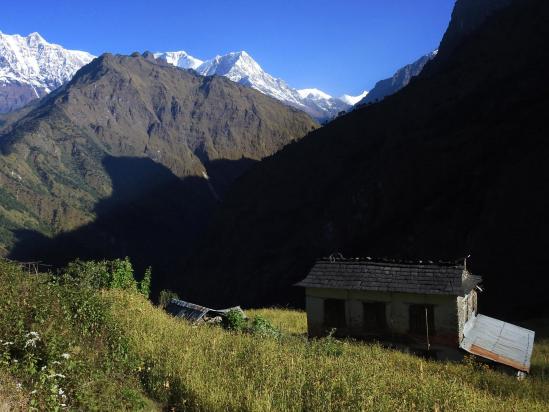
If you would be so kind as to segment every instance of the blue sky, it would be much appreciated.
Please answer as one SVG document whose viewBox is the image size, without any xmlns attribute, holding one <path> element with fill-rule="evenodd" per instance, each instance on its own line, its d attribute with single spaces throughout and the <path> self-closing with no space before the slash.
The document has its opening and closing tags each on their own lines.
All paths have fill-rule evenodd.
<svg viewBox="0 0 549 412">
<path fill-rule="evenodd" d="M 85 50 L 97 55 L 107 51 L 126 54 L 136 51 L 161 51 L 184 50 L 198 58 L 205 59 L 231 51 L 247 50 L 267 72 L 286 81 L 295 88 L 317 87 L 335 96 L 345 93 L 357 94 L 364 89 L 371 89 L 377 80 L 390 76 L 396 69 L 437 48 L 449 21 L 454 0 L 316 0 L 312 1 L 298 0 L 271 1 L 219 0 L 200 1 L 196 0 L 29 0 L 25 1 L 9 0 L 3 1 L 0 17 L 0 30 L 5 33 L 26 35 L 37 30 L 48 41 L 60 44 L 67 48 Z"/>
</svg>

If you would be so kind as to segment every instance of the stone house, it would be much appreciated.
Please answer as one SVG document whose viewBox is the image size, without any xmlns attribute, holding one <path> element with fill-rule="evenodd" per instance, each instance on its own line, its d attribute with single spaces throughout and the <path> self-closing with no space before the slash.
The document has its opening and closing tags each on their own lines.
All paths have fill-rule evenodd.
<svg viewBox="0 0 549 412">
<path fill-rule="evenodd" d="M 465 261 L 444 263 L 424 262 L 403 262 L 366 259 L 347 259 L 331 257 L 317 261 L 306 278 L 296 285 L 306 289 L 306 306 L 309 337 L 317 337 L 332 333 L 339 337 L 349 337 L 377 340 L 436 358 L 460 358 L 463 353 L 462 349 L 521 370 L 528 371 L 533 344 L 534 332 L 478 314 L 477 305 L 482 278 L 471 274 L 467 269 Z M 502 340 L 496 333 L 485 337 L 481 325 L 487 322 L 500 322 L 498 327 L 503 331 L 514 330 L 508 338 L 519 349 L 513 353 L 506 352 L 510 342 Z M 473 348 L 482 346 L 482 350 L 475 352 Z M 476 344 L 470 344 L 472 335 L 475 339 Z"/>
</svg>

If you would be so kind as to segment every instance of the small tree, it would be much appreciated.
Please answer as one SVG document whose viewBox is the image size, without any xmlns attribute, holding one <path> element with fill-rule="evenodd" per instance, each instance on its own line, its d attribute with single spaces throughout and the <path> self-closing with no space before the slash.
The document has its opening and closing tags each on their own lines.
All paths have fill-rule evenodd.
<svg viewBox="0 0 549 412">
<path fill-rule="evenodd" d="M 152 271 L 151 267 L 148 267 L 145 271 L 144 277 L 143 278 L 139 283 L 138 287 L 138 291 L 146 297 L 148 298 L 150 294 L 152 275 Z"/>
<path fill-rule="evenodd" d="M 111 271 L 112 279 L 111 277 L 110 287 L 116 289 L 122 289 L 137 290 L 137 284 L 134 278 L 133 268 L 131 262 L 127 256 L 124 260 L 118 259 L 111 261 Z"/>
</svg>

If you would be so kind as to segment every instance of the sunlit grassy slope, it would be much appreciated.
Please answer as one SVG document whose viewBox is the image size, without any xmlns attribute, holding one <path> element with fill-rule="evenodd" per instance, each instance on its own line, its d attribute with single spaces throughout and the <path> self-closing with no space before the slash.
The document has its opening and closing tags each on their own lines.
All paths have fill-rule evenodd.
<svg viewBox="0 0 549 412">
<path fill-rule="evenodd" d="M 306 320 L 303 312 L 280 309 L 249 310 L 246 314 L 268 319 L 284 332 L 278 338 L 223 330 L 220 326 L 195 326 L 169 316 L 137 293 L 120 290 L 85 291 L 54 284 L 45 277 L 30 278 L 3 264 L 0 268 L 0 340 L 15 340 L 20 350 L 10 352 L 11 360 L 0 362 L 0 383 L 8 382 L 0 391 L 0 410 L 3 402 L 16 407 L 32 401 L 44 408 L 64 402 L 75 410 L 155 410 L 160 409 L 213 411 L 224 410 L 242 411 L 403 410 L 438 410 L 549 411 L 549 340 L 538 336 L 543 334 L 543 322 L 536 326 L 538 333 L 530 377 L 524 382 L 472 362 L 450 363 L 429 361 L 371 344 L 329 339 L 306 340 Z M 55 389 L 64 388 L 67 398 L 55 394 L 55 399 L 48 399 L 51 386 L 47 377 L 45 387 L 38 378 L 43 364 L 65 376 L 57 379 Z M 32 376 L 16 365 L 26 364 L 27 351 L 37 358 L 35 371 Z M 25 347 L 29 331 L 38 332 L 40 339 L 35 348 Z M 62 358 L 65 353 L 70 354 L 69 361 Z"/>
<path fill-rule="evenodd" d="M 291 333 L 279 340 L 226 332 L 216 327 L 193 326 L 169 317 L 138 296 L 113 291 L 107 294 L 114 313 L 147 368 L 151 368 L 151 376 L 165 378 L 164 384 L 155 377 L 150 380 L 157 383 L 152 396 L 172 400 L 178 407 L 205 410 L 438 410 L 547 410 L 549 406 L 549 341 L 538 341 L 533 361 L 532 376 L 527 381 L 519 382 L 512 377 L 472 364 L 458 364 L 426 361 L 410 355 L 384 349 L 376 345 L 321 340 L 308 342 L 302 335 L 305 330 L 305 318 L 304 313 L 278 309 L 250 311 L 250 315 L 262 315 Z"/>
</svg>

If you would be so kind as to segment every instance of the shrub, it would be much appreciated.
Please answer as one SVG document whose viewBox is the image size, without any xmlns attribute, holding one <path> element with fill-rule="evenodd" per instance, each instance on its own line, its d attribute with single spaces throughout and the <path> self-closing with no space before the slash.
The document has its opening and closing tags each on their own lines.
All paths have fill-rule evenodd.
<svg viewBox="0 0 549 412">
<path fill-rule="evenodd" d="M 231 309 L 227 314 L 225 322 L 225 326 L 230 330 L 239 331 L 243 331 L 246 326 L 246 320 L 244 316 L 243 312 L 237 309 Z"/>
<path fill-rule="evenodd" d="M 112 315 L 109 306 L 98 291 L 91 287 L 82 287 L 81 281 L 93 279 L 89 275 L 102 270 L 104 265 L 81 264 L 88 272 L 76 277 L 68 276 L 61 278 L 48 275 L 29 276 L 21 272 L 19 266 L 0 261 L 0 375 L 8 373 L 27 397 L 30 410 L 58 410 L 66 406 L 78 410 L 108 410 L 110 405 L 117 405 L 117 409 L 139 410 L 145 402 L 137 377 L 131 373 L 138 367 L 138 361 L 134 353 L 130 351 L 129 341 Z"/>
<path fill-rule="evenodd" d="M 143 279 L 139 282 L 138 287 L 139 292 L 148 298 L 150 295 L 151 283 L 152 275 L 152 271 L 151 267 L 148 267 L 145 272 Z"/>
<path fill-rule="evenodd" d="M 131 263 L 128 257 L 121 259 L 94 261 L 82 261 L 78 259 L 69 263 L 67 267 L 62 271 L 62 276 L 57 279 L 59 282 L 69 284 L 76 284 L 81 287 L 87 287 L 98 290 L 101 289 L 122 289 L 132 291 L 137 291 L 148 297 L 150 293 L 152 271 L 150 267 L 146 269 L 143 279 L 138 283 L 134 278 L 134 271 Z"/>
<path fill-rule="evenodd" d="M 260 336 L 277 337 L 281 337 L 281 331 L 272 325 L 270 321 L 263 317 L 259 316 L 254 316 L 251 321 L 248 330 L 250 333 L 255 334 Z"/>
<path fill-rule="evenodd" d="M 174 292 L 170 290 L 162 290 L 159 295 L 159 305 L 161 308 L 165 308 L 170 302 L 173 299 L 179 299 L 179 296 Z"/>
<path fill-rule="evenodd" d="M 116 259 L 110 262 L 110 272 L 111 276 L 110 283 L 109 287 L 116 289 L 137 290 L 137 284 L 134 278 L 133 268 L 130 261 L 127 256 L 124 260 Z"/>
</svg>

